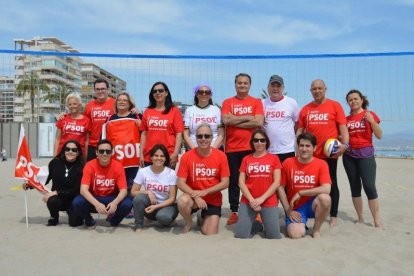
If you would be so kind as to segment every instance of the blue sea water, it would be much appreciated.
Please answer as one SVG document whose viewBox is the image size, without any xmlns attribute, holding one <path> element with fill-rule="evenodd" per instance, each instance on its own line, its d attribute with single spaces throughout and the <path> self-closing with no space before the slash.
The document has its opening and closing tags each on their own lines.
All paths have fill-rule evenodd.
<svg viewBox="0 0 414 276">
<path fill-rule="evenodd" d="M 389 157 L 395 157 L 410 158 L 414 158 L 414 150 L 375 150 L 375 154 L 376 156 Z"/>
</svg>

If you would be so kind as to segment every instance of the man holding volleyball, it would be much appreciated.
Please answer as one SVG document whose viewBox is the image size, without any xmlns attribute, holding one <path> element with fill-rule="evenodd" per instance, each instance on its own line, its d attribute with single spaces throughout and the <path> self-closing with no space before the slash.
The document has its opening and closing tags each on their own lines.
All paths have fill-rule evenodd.
<svg viewBox="0 0 414 276">
<path fill-rule="evenodd" d="M 297 138 L 297 157 L 291 157 L 284 161 L 282 170 L 281 185 L 278 189 L 278 195 L 286 214 L 285 220 L 288 236 L 293 239 L 301 238 L 305 236 L 306 232 L 306 223 L 308 218 L 315 218 L 313 229 L 313 237 L 316 238 L 320 236 L 320 230 L 323 222 L 327 217 L 331 204 L 331 199 L 329 195 L 331 187 L 331 181 L 328 166 L 323 160 L 312 157 L 316 148 L 316 139 L 314 135 L 310 133 L 302 133 Z"/>
<path fill-rule="evenodd" d="M 332 201 L 330 213 L 331 218 L 330 223 L 331 226 L 336 226 L 339 200 L 339 190 L 337 184 L 337 158 L 345 152 L 349 146 L 349 135 L 346 124 L 347 123 L 344 111 L 339 102 L 326 98 L 325 96 L 327 88 L 323 80 L 317 79 L 312 82 L 310 90 L 314 99 L 313 101 L 303 107 L 299 115 L 298 127 L 296 135 L 306 132 L 312 133 L 317 138 L 317 144 L 315 153 L 315 157 L 324 159 L 328 163 L 330 176 L 332 181 L 332 185 L 330 194 Z M 332 157 L 328 157 L 323 154 L 323 149 L 324 143 L 330 138 L 340 139 L 341 143 L 336 152 Z"/>
</svg>

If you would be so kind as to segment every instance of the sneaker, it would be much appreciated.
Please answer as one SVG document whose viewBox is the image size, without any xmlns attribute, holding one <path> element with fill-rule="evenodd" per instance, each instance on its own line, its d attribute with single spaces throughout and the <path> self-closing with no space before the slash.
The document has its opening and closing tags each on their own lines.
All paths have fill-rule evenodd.
<svg viewBox="0 0 414 276">
<path fill-rule="evenodd" d="M 134 218 L 134 211 L 132 208 L 131 210 L 127 215 L 125 218 L 127 219 L 131 219 Z"/>
<path fill-rule="evenodd" d="M 58 224 L 59 220 L 56 218 L 50 218 L 48 221 L 47 225 L 45 226 L 56 226 Z"/>
<path fill-rule="evenodd" d="M 114 217 L 115 213 L 111 213 L 113 214 L 108 214 L 106 220 L 106 221 L 110 222 L 110 220 Z"/>
<path fill-rule="evenodd" d="M 92 230 L 96 228 L 96 221 L 92 218 L 88 219 L 85 219 L 85 224 L 87 228 L 87 229 Z"/>
<path fill-rule="evenodd" d="M 255 220 L 261 224 L 263 224 L 260 213 L 257 213 L 255 219 Z"/>
<path fill-rule="evenodd" d="M 238 213 L 236 212 L 232 212 L 229 217 L 227 221 L 227 225 L 231 225 L 237 223 L 238 219 Z"/>
<path fill-rule="evenodd" d="M 263 232 L 264 228 L 263 224 L 259 222 L 256 220 L 253 224 L 251 230 L 251 235 L 253 236 L 258 233 L 261 232 Z"/>
</svg>

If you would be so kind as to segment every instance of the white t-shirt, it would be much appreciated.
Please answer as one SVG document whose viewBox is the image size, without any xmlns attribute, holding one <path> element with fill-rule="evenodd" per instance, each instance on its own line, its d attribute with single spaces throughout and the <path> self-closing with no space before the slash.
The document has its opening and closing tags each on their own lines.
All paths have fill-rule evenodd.
<svg viewBox="0 0 414 276">
<path fill-rule="evenodd" d="M 295 124 L 298 120 L 299 112 L 300 111 L 296 101 L 289 97 L 285 96 L 282 100 L 275 102 L 271 101 L 270 98 L 262 100 L 265 115 L 263 128 L 269 137 L 271 144 L 268 151 L 273 154 L 281 154 L 295 151 L 295 132 L 294 128 Z"/>
<path fill-rule="evenodd" d="M 161 173 L 157 174 L 151 170 L 151 166 L 146 166 L 148 167 L 140 168 L 134 180 L 134 183 L 141 185 L 145 190 L 153 192 L 157 199 L 158 204 L 163 202 L 169 198 L 170 186 L 175 186 L 177 177 L 175 171 L 167 167 L 166 166 Z"/>
<path fill-rule="evenodd" d="M 204 123 L 208 123 L 211 127 L 213 132 L 213 136 L 212 145 L 214 144 L 217 138 L 218 134 L 218 128 L 222 126 L 221 113 L 220 109 L 214 105 L 210 105 L 206 108 L 200 108 L 194 105 L 187 108 L 184 115 L 184 126 L 189 129 L 190 138 L 195 146 L 197 146 L 196 137 L 196 130 L 198 126 Z"/>
</svg>

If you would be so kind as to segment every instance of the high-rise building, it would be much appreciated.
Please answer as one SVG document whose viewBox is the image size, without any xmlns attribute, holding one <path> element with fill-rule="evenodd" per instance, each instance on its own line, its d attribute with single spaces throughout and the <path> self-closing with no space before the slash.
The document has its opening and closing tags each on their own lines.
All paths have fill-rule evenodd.
<svg viewBox="0 0 414 276">
<path fill-rule="evenodd" d="M 16 98 L 15 102 L 23 105 L 23 114 L 16 109 L 14 121 L 29 121 L 32 117 L 36 122 L 44 115 L 59 112 L 61 108 L 59 91 L 80 92 L 81 88 L 81 72 L 80 65 L 82 61 L 79 57 L 74 56 L 52 55 L 29 55 L 21 54 L 15 56 L 15 78 L 16 90 L 19 90 L 19 84 L 23 81 L 35 81 L 31 88 L 23 89 L 27 92 Z M 58 52 L 79 52 L 58 39 L 53 37 L 37 37 L 28 40 L 20 39 L 14 39 L 15 50 Z M 34 101 L 34 110 L 32 110 L 32 101 Z"/>
<path fill-rule="evenodd" d="M 65 98 L 68 93 L 80 93 L 84 103 L 88 102 L 93 96 L 93 83 L 98 78 L 106 79 L 109 83 L 112 96 L 122 91 L 126 91 L 126 82 L 111 73 L 92 63 L 83 63 L 83 60 L 77 56 L 66 55 L 61 53 L 78 53 L 78 51 L 55 37 L 35 37 L 32 39 L 14 39 L 15 50 L 34 51 L 43 51 L 48 53 L 44 55 L 33 55 L 19 54 L 15 56 L 15 72 L 14 81 L 17 92 L 22 89 L 22 82 L 35 81 L 31 88 L 24 89 L 25 93 L 15 94 L 14 121 L 20 122 L 25 121 L 42 121 L 42 118 L 49 116 L 54 113 L 58 113 L 64 109 L 64 102 Z M 56 52 L 56 55 L 49 53 Z"/>
<path fill-rule="evenodd" d="M 109 84 L 110 92 L 110 96 L 114 97 L 115 95 L 120 93 L 126 91 L 126 82 L 109 72 L 93 63 L 81 63 L 82 81 L 82 88 L 81 86 L 82 95 L 87 97 L 90 99 L 93 95 L 93 86 L 96 79 L 101 78 L 106 80 Z"/>
<path fill-rule="evenodd" d="M 14 92 L 15 90 L 14 79 L 10 77 L 4 76 L 0 76 L 0 122 L 11 122 L 13 121 L 14 101 Z"/>
</svg>

